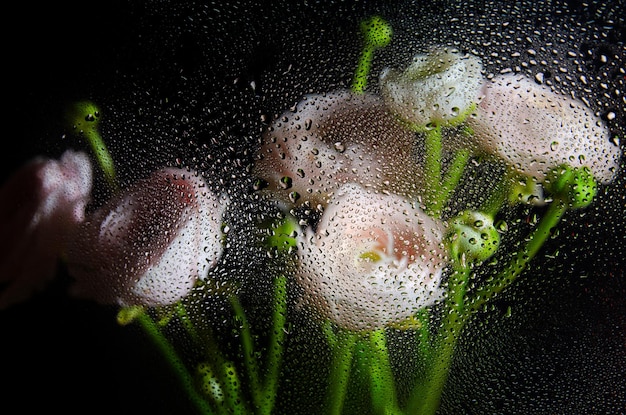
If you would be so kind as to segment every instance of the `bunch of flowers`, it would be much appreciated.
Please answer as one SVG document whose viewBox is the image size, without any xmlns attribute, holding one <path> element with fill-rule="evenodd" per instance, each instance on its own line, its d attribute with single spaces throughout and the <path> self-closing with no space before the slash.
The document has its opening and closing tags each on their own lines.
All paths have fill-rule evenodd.
<svg viewBox="0 0 626 415">
<path fill-rule="evenodd" d="M 622 154 L 604 123 L 582 103 L 538 85 L 523 75 L 503 75 L 491 80 L 483 78 L 480 58 L 442 47 L 416 57 L 405 70 L 385 69 L 380 76 L 381 97 L 364 91 L 373 50 L 389 43 L 390 27 L 379 17 L 364 22 L 365 48 L 352 89 L 307 96 L 293 109 L 279 116 L 263 135 L 254 171 L 265 197 L 277 203 L 281 220 L 268 225 L 265 246 L 279 264 L 269 309 L 271 328 L 261 353 L 246 312 L 236 293 L 226 294 L 241 344 L 235 353 L 220 348 L 197 316 L 185 312 L 190 300 L 200 300 L 223 251 L 234 247 L 225 244 L 229 198 L 210 188 L 198 172 L 165 166 L 124 189 L 117 188 L 112 162 L 93 124 L 83 127 L 115 195 L 95 211 L 87 209 L 91 187 L 91 163 L 84 153 L 69 151 L 59 161 L 38 159 L 19 172 L 0 190 L 3 241 L 12 243 L 2 251 L 0 280 L 10 283 L 0 298 L 0 306 L 19 301 L 51 277 L 57 260 L 63 257 L 75 282 L 73 294 L 122 306 L 120 322 L 138 321 L 165 349 L 187 387 L 190 397 L 204 413 L 271 413 L 279 396 L 278 382 L 290 314 L 311 312 L 332 351 L 327 404 L 328 413 L 341 413 L 352 375 L 369 383 L 372 412 L 435 414 L 459 337 L 470 316 L 515 280 L 541 248 L 567 210 L 584 208 L 593 202 L 598 186 L 612 182 Z M 482 278 L 483 264 L 502 249 L 496 218 L 508 203 L 530 203 L 534 198 L 548 205 L 540 222 L 509 257 L 514 259 L 488 278 Z M 399 396 L 387 341 L 391 328 L 417 332 L 416 360 L 421 362 L 407 396 Z M 488 159 L 500 167 L 501 179 L 478 200 L 453 199 L 473 159 Z M 163 328 L 180 319 L 198 351 L 199 360 L 187 362 L 170 349 Z M 77 118 L 76 124 L 98 121 L 94 106 L 83 107 L 89 112 Z M 291 306 L 292 292 L 298 293 L 298 307 Z M 367 364 L 359 363 L 355 350 L 366 356 Z M 318 211 L 313 220 L 302 218 L 311 210 Z"/>
</svg>

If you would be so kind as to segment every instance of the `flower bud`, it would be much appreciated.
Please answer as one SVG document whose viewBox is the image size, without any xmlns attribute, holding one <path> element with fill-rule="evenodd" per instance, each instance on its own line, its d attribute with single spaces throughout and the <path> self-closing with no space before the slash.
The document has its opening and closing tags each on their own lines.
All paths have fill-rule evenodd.
<svg viewBox="0 0 626 415">
<path fill-rule="evenodd" d="M 119 194 L 91 215 L 78 230 L 68 254 L 68 268 L 71 275 L 76 279 L 75 294 L 105 303 L 118 303 L 125 306 L 134 305 L 158 306 L 171 304 L 185 297 L 190 291 L 198 278 L 204 278 L 209 269 L 215 265 L 223 249 L 221 239 L 221 219 L 227 200 L 219 197 L 207 188 L 203 180 L 194 173 L 182 169 L 164 168 L 137 182 Z"/>
<path fill-rule="evenodd" d="M 60 161 L 38 158 L 23 167 L 10 178 L 0 189 L 0 245 L 0 283 L 8 284 L 0 294 L 0 309 L 28 298 L 32 292 L 43 287 L 55 274 L 58 260 L 65 248 L 72 231 L 84 220 L 84 211 L 90 196 L 92 184 L 92 173 L 91 162 L 86 154 L 69 150 L 62 155 Z"/>
<path fill-rule="evenodd" d="M 424 129 L 428 124 L 443 125 L 463 121 L 469 111 L 478 101 L 480 88 L 483 82 L 481 73 L 482 67 L 481 61 L 477 57 L 470 55 L 464 56 L 458 53 L 443 49 L 434 51 L 428 54 L 417 55 L 407 69 L 402 72 L 392 69 L 385 69 L 380 76 L 380 82 L 382 95 L 386 104 L 393 112 L 412 125 L 416 129 Z"/>
<path fill-rule="evenodd" d="M 500 236 L 493 223 L 493 218 L 486 214 L 475 211 L 466 211 L 450 221 L 450 231 L 449 236 L 451 255 L 454 259 L 480 263 L 491 257 L 498 249 L 500 240 Z"/>
</svg>

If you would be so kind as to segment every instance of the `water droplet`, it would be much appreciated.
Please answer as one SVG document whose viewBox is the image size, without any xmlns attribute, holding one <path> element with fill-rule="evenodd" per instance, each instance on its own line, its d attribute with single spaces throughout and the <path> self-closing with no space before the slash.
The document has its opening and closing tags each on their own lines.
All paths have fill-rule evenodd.
<svg viewBox="0 0 626 415">
<path fill-rule="evenodd" d="M 290 178 L 291 177 L 285 176 L 280 179 L 280 184 L 283 188 L 284 189 L 289 189 L 292 185 L 292 179 Z"/>
<path fill-rule="evenodd" d="M 335 150 L 336 150 L 341 153 L 342 153 L 346 150 L 346 146 L 341 142 L 335 142 L 334 145 Z"/>
<path fill-rule="evenodd" d="M 551 151 L 557 151 L 559 144 L 557 141 L 553 141 L 552 143 L 551 141 L 550 147 Z"/>
</svg>

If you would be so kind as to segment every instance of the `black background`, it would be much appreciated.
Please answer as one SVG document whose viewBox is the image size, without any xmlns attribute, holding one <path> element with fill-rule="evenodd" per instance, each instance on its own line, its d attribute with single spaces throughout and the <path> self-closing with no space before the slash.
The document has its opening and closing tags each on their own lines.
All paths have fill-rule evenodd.
<svg viewBox="0 0 626 415">
<path fill-rule="evenodd" d="M 169 150 L 179 147 L 185 134 L 197 132 L 200 141 L 210 142 L 210 131 L 225 130 L 228 136 L 237 136 L 241 123 L 231 126 L 224 120 L 241 110 L 256 124 L 262 112 L 272 114 L 304 93 L 330 83 L 300 71 L 288 84 L 295 88 L 277 98 L 268 95 L 270 72 L 285 68 L 273 58 L 282 53 L 280 44 L 296 37 L 317 37 L 324 48 L 334 44 L 337 70 L 333 86 L 341 86 L 358 50 L 354 28 L 360 19 L 378 10 L 374 5 L 359 2 L 320 6 L 299 4 L 262 6 L 250 1 L 211 16 L 211 5 L 195 8 L 187 3 L 137 2 L 112 1 L 32 5 L 22 2 L 4 14 L 10 24 L 4 24 L 4 133 L 2 157 L 3 179 L 35 154 L 59 155 L 65 147 L 79 145 L 70 137 L 62 115 L 67 104 L 78 99 L 99 98 L 118 110 L 110 117 L 118 121 L 135 119 L 136 126 L 110 127 L 113 137 L 136 136 L 163 128 L 165 136 L 174 138 L 150 155 L 133 151 L 145 142 L 138 138 L 117 149 L 121 153 L 128 149 L 141 171 L 151 168 L 166 153 L 170 158 L 188 156 L 188 147 L 172 156 Z M 541 258 L 535 273 L 553 273 L 555 278 L 545 283 L 523 282 L 514 294 L 496 303 L 497 312 L 472 326 L 480 335 L 469 335 L 451 382 L 450 393 L 444 397 L 445 413 L 591 413 L 617 413 L 626 399 L 626 390 L 620 378 L 626 374 L 626 316 L 624 186 L 623 172 L 616 189 L 611 189 L 606 207 L 595 210 L 579 221 L 575 216 L 565 222 L 562 239 L 547 249 L 571 249 L 557 263 Z M 147 338 L 133 327 L 119 327 L 115 321 L 116 309 L 66 297 L 67 278 L 61 266 L 58 281 L 30 301 L 0 312 L 1 405 L 3 413 L 35 413 L 53 409 L 69 413 L 190 413 L 190 407 L 181 389 Z M 202 105 L 211 106 L 223 99 L 234 104 L 219 115 L 204 113 Z M 202 24 L 189 22 L 189 17 L 205 16 L 209 29 L 189 30 Z M 333 30 L 346 45 L 335 44 L 328 32 Z M 513 305 L 513 318 L 503 318 L 507 306 Z M 623 27 L 613 42 L 624 45 Z M 319 52 L 299 51 L 301 59 Z M 249 82 L 256 82 L 257 92 L 250 94 Z M 143 105 L 153 120 L 139 114 Z M 525 296 L 532 299 L 521 304 L 515 299 Z M 385 9 L 392 15 L 398 11 L 391 6 Z M 234 149 L 232 157 L 246 157 Z M 130 166 L 126 171 L 130 180 L 134 174 Z M 226 23 L 210 27 L 212 22 L 221 20 Z M 573 11 L 582 5 L 571 1 Z"/>
</svg>

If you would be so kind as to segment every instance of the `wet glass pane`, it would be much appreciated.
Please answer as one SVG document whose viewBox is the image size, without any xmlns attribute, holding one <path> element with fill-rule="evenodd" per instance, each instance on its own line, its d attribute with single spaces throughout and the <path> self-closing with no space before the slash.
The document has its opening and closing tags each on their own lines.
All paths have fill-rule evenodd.
<svg viewBox="0 0 626 415">
<path fill-rule="evenodd" d="M 232 414 L 436 414 L 621 413 L 626 401 L 626 263 L 626 179 L 623 157 L 626 120 L 626 22 L 620 1 L 394 2 L 161 2 L 21 6 L 7 49 L 7 126 L 0 192 L 0 311 L 5 401 L 29 412 L 61 408 L 64 412 Z"/>
</svg>

